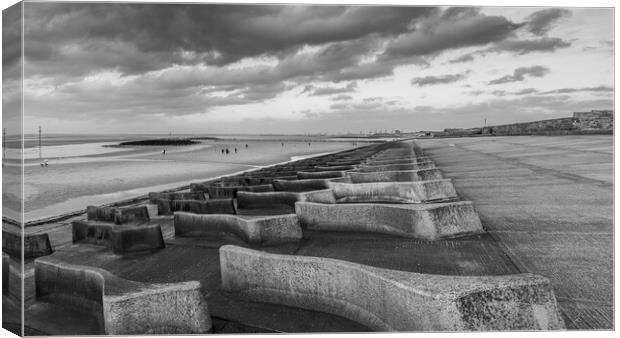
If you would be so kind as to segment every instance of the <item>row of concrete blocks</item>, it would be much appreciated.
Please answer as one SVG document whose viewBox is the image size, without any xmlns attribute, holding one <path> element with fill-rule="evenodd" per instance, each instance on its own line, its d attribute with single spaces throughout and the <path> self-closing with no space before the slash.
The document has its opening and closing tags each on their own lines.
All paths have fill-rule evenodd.
<svg viewBox="0 0 620 338">
<path fill-rule="evenodd" d="M 204 186 L 199 188 L 192 186 L 195 191 L 188 193 L 178 193 L 174 196 L 161 197 L 155 193 L 150 193 L 151 203 L 156 205 L 160 215 L 170 215 L 176 211 L 183 211 L 204 214 L 220 213 L 225 214 L 236 214 L 237 207 L 244 208 L 253 200 L 257 199 L 265 202 L 283 200 L 288 200 L 285 204 L 292 209 L 295 201 L 300 200 L 299 196 L 290 193 L 318 190 L 331 189 L 334 194 L 335 202 L 328 203 L 369 202 L 404 203 L 416 203 L 456 199 L 456 194 L 449 180 L 431 180 L 430 178 L 441 177 L 440 171 L 434 169 L 421 171 L 376 173 L 350 173 L 350 177 L 339 178 L 288 180 L 275 180 L 272 184 L 255 186 L 225 187 Z M 412 178 L 418 178 L 413 182 L 404 182 Z M 194 200 L 190 197 L 200 196 Z M 423 182 L 418 179 L 428 179 Z M 208 196 L 214 196 L 211 200 Z"/>
<path fill-rule="evenodd" d="M 290 175 L 283 175 L 271 177 L 267 181 L 263 178 L 260 180 L 250 180 L 233 177 L 226 181 L 203 183 L 194 183 L 190 185 L 190 192 L 208 192 L 211 198 L 234 197 L 234 194 L 229 191 L 235 189 L 247 191 L 254 191 L 263 187 L 269 190 L 269 185 L 276 180 L 291 180 L 311 178 L 331 178 L 346 177 L 348 172 L 366 172 L 389 171 L 399 171 L 422 170 L 435 169 L 434 163 L 430 162 L 417 163 L 415 162 L 405 162 L 396 164 L 366 165 L 348 165 L 320 166 L 316 167 L 311 171 L 295 171 L 290 173 Z M 216 188 L 220 188 L 219 192 Z"/>
<path fill-rule="evenodd" d="M 440 180 L 416 182 L 387 182 L 356 184 L 325 182 L 313 180 L 312 181 L 292 182 L 283 183 L 283 188 L 290 190 L 263 193 L 237 192 L 237 205 L 239 209 L 256 209 L 287 208 L 294 209 L 296 202 L 304 201 L 328 204 L 363 203 L 398 203 L 402 204 L 438 202 L 445 201 L 455 201 L 458 197 L 450 180 Z M 318 190 L 311 190 L 315 187 L 320 188 L 324 184 L 329 188 Z"/>
<path fill-rule="evenodd" d="M 122 254 L 130 252 L 161 249 L 165 248 L 165 244 L 160 226 L 156 224 L 126 225 L 119 225 L 111 223 L 94 222 L 78 220 L 72 222 L 72 239 L 73 243 L 85 243 L 105 246 L 112 250 L 115 254 Z"/>
<path fill-rule="evenodd" d="M 367 231 L 428 240 L 435 240 L 481 233 L 483 229 L 471 202 L 464 201 L 460 202 L 425 204 L 383 204 L 375 203 L 331 204 L 300 201 L 294 203 L 294 214 L 263 216 L 248 216 L 217 214 L 198 214 L 182 212 L 175 212 L 173 221 L 176 235 L 181 236 L 226 232 L 235 234 L 248 243 L 267 245 L 300 240 L 303 236 L 302 229 L 325 231 Z M 72 221 L 74 243 L 87 243 L 106 246 L 117 254 L 145 250 L 161 249 L 165 247 L 160 225 L 124 225 L 87 221 Z M 287 193 L 306 198 L 320 199 L 319 194 L 328 195 L 329 191 L 315 191 L 306 193 Z"/>
<path fill-rule="evenodd" d="M 361 231 L 383 233 L 426 240 L 436 240 L 480 233 L 484 231 L 471 202 L 467 201 L 426 204 L 392 204 L 370 203 L 334 204 L 319 203 L 307 201 L 311 195 L 313 200 L 331 197 L 331 191 L 315 191 L 304 193 L 285 193 L 303 200 L 294 202 L 294 214 L 256 217 L 233 215 L 215 215 L 174 212 L 174 224 L 177 235 L 192 232 L 232 232 L 252 243 L 275 243 L 302 239 L 302 228 L 323 231 Z M 248 208 L 252 207 L 263 208 L 261 204 L 249 204 Z M 273 206 L 276 202 L 272 200 L 266 205 Z M 259 232 L 260 236 L 252 235 Z"/>
<path fill-rule="evenodd" d="M 222 289 L 234 296 L 255 301 L 279 304 L 335 314 L 357 322 L 375 331 L 448 331 L 555 330 L 564 328 L 550 283 L 545 277 L 529 274 L 466 277 L 424 274 L 384 269 L 328 258 L 271 254 L 230 245 L 219 248 Z M 162 284 L 149 284 L 125 280 L 99 268 L 73 265 L 48 256 L 35 260 L 36 300 L 70 306 L 91 313 L 99 319 L 105 334 L 116 335 L 139 334 L 190 334 L 211 332 L 212 326 L 207 303 L 200 291 L 201 285 L 196 281 Z"/>
</svg>

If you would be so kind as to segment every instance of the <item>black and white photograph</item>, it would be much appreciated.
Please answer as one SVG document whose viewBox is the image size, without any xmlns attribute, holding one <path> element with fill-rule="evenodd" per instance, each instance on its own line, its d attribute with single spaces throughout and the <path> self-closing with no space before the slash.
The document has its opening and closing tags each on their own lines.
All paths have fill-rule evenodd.
<svg viewBox="0 0 620 338">
<path fill-rule="evenodd" d="M 615 331 L 614 214 L 615 7 L 611 1 L 574 5 L 557 1 L 526 4 L 331 2 L 250 3 L 244 2 L 52 1 L 3 2 L 2 21 L 2 332 L 8 336 L 132 336 L 385 333 L 494 332 L 611 334 Z"/>
</svg>

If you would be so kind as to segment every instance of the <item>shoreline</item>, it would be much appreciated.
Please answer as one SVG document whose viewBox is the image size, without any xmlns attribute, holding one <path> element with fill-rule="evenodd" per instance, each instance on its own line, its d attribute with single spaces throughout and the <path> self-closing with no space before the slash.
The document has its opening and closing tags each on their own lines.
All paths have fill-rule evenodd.
<svg viewBox="0 0 620 338">
<path fill-rule="evenodd" d="M 182 182 L 174 182 L 161 185 L 132 189 L 116 192 L 110 194 L 116 194 L 134 190 L 141 190 L 170 185 L 175 187 L 158 191 L 161 192 L 174 192 L 189 189 L 189 184 L 193 181 L 208 182 L 220 179 L 226 177 L 234 176 L 278 165 L 299 161 L 305 159 L 329 155 L 347 151 L 357 147 L 353 147 L 343 150 L 339 150 L 331 152 L 324 152 L 307 155 L 291 156 L 291 160 L 283 161 L 234 172 L 216 176 L 212 176 L 204 179 L 200 178 L 185 180 L 186 184 L 179 186 L 175 186 Z M 43 217 L 23 222 L 23 228 L 47 224 L 61 221 L 86 213 L 86 205 L 81 209 L 47 217 Z M 148 199 L 148 192 L 153 191 L 151 190 L 143 194 L 118 201 L 102 204 L 99 206 L 113 207 L 124 206 L 142 202 Z M 2 221 L 16 226 L 20 226 L 20 222 L 7 216 L 3 212 Z M 102 194 L 100 195 L 94 195 L 92 196 L 110 195 L 108 194 Z M 85 197 L 83 196 L 74 199 L 80 199 Z"/>
</svg>

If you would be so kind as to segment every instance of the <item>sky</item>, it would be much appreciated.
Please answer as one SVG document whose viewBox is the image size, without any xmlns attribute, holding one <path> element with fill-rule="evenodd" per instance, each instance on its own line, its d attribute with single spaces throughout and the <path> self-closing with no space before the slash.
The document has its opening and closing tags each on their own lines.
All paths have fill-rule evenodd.
<svg viewBox="0 0 620 338">
<path fill-rule="evenodd" d="M 362 132 L 381 130 L 415 131 L 502 124 L 572 116 L 573 112 L 613 108 L 614 73 L 613 9 L 606 8 L 534 7 L 416 7 L 273 5 L 102 3 L 71 3 L 27 2 L 24 6 L 24 133 L 34 133 L 40 124 L 48 133 L 275 133 L 288 134 Z M 19 110 L 20 43 L 10 41 L 19 38 L 19 29 L 7 29 L 8 16 L 3 15 L 3 111 Z"/>
</svg>

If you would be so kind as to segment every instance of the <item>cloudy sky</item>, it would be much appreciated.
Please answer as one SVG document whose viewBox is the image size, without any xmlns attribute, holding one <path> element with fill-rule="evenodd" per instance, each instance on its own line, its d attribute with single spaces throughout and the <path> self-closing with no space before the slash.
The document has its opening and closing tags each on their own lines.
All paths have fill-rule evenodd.
<svg viewBox="0 0 620 338">
<path fill-rule="evenodd" d="M 481 126 L 486 118 L 488 125 L 571 116 L 573 111 L 613 108 L 613 9 L 518 7 L 411 7 L 236 5 L 84 3 L 26 3 L 24 9 L 24 129 L 27 134 L 41 124 L 49 132 L 145 133 L 271 133 L 357 132 L 379 129 L 412 131 Z M 15 88 L 9 79 L 19 54 L 8 51 L 4 46 L 5 93 Z M 3 106 L 12 108 L 19 95 L 8 94 Z"/>
</svg>

